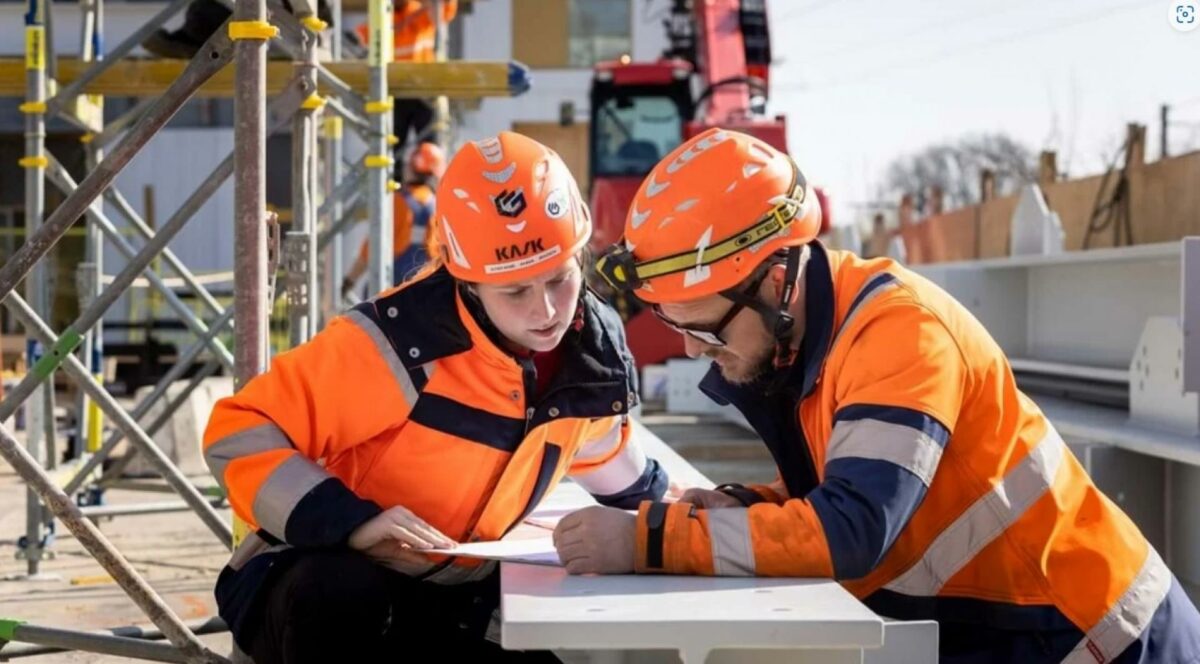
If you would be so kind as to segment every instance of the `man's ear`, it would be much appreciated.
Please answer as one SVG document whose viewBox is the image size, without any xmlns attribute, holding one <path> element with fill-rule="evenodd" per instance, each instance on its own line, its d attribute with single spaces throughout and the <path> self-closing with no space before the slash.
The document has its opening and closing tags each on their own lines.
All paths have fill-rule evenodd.
<svg viewBox="0 0 1200 664">
<path fill-rule="evenodd" d="M 773 264 L 768 269 L 767 277 L 763 286 L 769 289 L 768 293 L 772 299 L 777 300 L 783 292 L 786 279 L 786 264 Z M 790 300 L 786 305 L 789 305 L 796 300 L 798 290 L 793 288 Z"/>
</svg>

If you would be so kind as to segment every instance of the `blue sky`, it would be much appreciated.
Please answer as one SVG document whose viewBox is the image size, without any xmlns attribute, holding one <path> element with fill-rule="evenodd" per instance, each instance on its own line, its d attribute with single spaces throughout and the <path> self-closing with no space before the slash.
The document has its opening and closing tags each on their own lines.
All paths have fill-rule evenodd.
<svg viewBox="0 0 1200 664">
<path fill-rule="evenodd" d="M 1034 150 L 1057 149 L 1060 168 L 1075 176 L 1099 172 L 1120 144 L 1127 121 L 1148 124 L 1148 159 L 1159 158 L 1159 104 L 1174 105 L 1169 137 L 1173 153 L 1200 148 L 1200 30 L 1178 33 L 1167 22 L 1173 4 L 1165 0 L 1008 0 L 1004 2 L 913 0 L 854 2 L 850 0 L 776 0 L 770 4 L 775 65 L 772 74 L 772 111 L 788 113 L 790 149 L 810 178 L 832 191 L 840 224 L 852 221 L 856 204 L 873 199 L 885 168 L 894 157 L 965 134 L 1000 131 L 1010 134 Z"/>
</svg>

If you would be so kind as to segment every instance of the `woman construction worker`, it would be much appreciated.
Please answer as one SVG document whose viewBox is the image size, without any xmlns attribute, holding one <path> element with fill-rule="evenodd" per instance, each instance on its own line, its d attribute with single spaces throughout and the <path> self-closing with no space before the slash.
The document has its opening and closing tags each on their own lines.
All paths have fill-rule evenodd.
<svg viewBox="0 0 1200 664">
<path fill-rule="evenodd" d="M 506 652 L 486 637 L 499 598 L 495 563 L 421 552 L 465 542 L 498 540 L 517 524 L 568 474 L 603 504 L 628 509 L 663 496 L 668 483 L 663 469 L 632 440 L 628 411 L 636 402 L 636 373 L 618 316 L 583 286 L 584 250 L 593 228 L 572 174 L 555 152 L 520 134 L 505 133 L 464 146 L 448 165 L 438 206 L 433 261 L 412 280 L 348 311 L 308 343 L 275 358 L 270 369 L 215 406 L 204 437 L 205 458 L 237 514 L 253 528 L 221 574 L 214 594 L 238 646 L 258 663 L 399 661 L 427 645 L 444 661 L 554 661 L 548 654 Z"/>
<path fill-rule="evenodd" d="M 408 176 L 403 185 L 394 195 L 393 218 L 393 278 L 397 286 L 427 262 L 428 256 L 426 251 L 427 235 L 436 202 L 434 187 L 442 176 L 446 166 L 444 151 L 435 144 L 422 141 L 410 154 L 408 160 Z M 347 272 L 340 287 L 343 299 L 349 295 L 368 268 L 369 250 L 369 239 L 364 238 L 355 262 Z"/>
</svg>

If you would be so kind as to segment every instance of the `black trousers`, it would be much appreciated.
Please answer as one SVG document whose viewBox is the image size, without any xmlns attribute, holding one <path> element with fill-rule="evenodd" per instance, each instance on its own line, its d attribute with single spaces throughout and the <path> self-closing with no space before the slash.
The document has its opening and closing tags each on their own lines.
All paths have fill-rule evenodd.
<svg viewBox="0 0 1200 664">
<path fill-rule="evenodd" d="M 185 20 L 179 31 L 183 35 L 198 45 L 204 43 L 231 15 L 230 10 L 215 0 L 193 0 L 187 7 L 185 11 Z M 317 14 L 319 18 L 332 26 L 333 18 L 331 10 L 326 0 L 317 0 Z M 290 11 L 291 5 L 289 0 L 283 0 L 283 5 Z"/>
<path fill-rule="evenodd" d="M 427 100 L 416 98 L 399 98 L 394 100 L 393 113 L 393 133 L 398 139 L 399 143 L 392 148 L 397 161 L 397 172 L 401 170 L 399 164 L 404 163 L 405 149 L 410 144 L 409 137 L 410 130 L 414 134 L 412 144 L 418 144 L 423 141 L 438 142 L 438 137 L 432 133 L 426 133 L 434 118 L 434 108 Z M 402 176 L 396 180 L 404 181 Z"/>
<path fill-rule="evenodd" d="M 255 625 L 239 643 L 256 664 L 276 664 L 456 661 L 542 664 L 560 662 L 551 653 L 506 651 L 483 638 L 492 614 L 499 603 L 498 573 L 481 582 L 449 587 L 416 580 L 383 567 L 357 552 L 344 550 L 296 552 L 281 559 L 262 590 L 250 622 Z"/>
</svg>

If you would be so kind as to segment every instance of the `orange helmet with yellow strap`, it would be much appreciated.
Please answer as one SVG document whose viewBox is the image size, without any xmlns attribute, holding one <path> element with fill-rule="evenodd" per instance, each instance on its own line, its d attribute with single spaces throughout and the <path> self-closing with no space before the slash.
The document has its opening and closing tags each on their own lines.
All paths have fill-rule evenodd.
<svg viewBox="0 0 1200 664">
<path fill-rule="evenodd" d="M 816 237 L 822 219 L 819 205 L 802 173 L 791 158 L 757 138 L 738 132 L 713 128 L 686 141 L 654 167 L 637 192 L 627 217 L 623 244 L 612 247 L 596 264 L 600 273 L 614 288 L 635 293 L 643 302 L 660 303 L 693 300 L 728 291 L 752 275 L 761 263 L 780 249 L 805 245 Z"/>
</svg>

